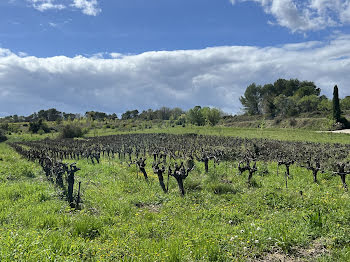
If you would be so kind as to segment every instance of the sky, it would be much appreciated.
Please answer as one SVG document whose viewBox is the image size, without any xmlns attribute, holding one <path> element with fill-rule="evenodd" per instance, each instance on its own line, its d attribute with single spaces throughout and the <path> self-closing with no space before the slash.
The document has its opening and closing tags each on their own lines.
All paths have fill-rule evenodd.
<svg viewBox="0 0 350 262">
<path fill-rule="evenodd" d="M 186 110 L 197 105 L 215 107 L 232 114 L 243 112 L 239 100 L 248 85 L 254 82 L 261 85 L 271 83 L 280 78 L 312 81 L 322 89 L 322 94 L 331 98 L 334 85 L 338 85 L 341 98 L 350 94 L 350 0 L 152 0 L 0 0 L 0 117 L 14 114 L 28 115 L 41 109 L 55 108 L 61 111 L 76 113 L 84 113 L 91 110 L 120 114 L 128 110 L 166 107 L 180 107 Z"/>
</svg>

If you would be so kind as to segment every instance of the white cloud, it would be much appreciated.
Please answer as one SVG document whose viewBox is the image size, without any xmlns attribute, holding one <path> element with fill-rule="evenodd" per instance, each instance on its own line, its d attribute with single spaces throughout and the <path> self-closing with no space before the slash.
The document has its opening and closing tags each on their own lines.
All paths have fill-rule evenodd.
<svg viewBox="0 0 350 262">
<path fill-rule="evenodd" d="M 38 10 L 42 12 L 49 10 L 55 10 L 53 9 L 59 10 L 68 9 L 66 8 L 71 7 L 76 8 L 81 10 L 83 14 L 93 16 L 97 16 L 101 11 L 101 10 L 98 5 L 98 1 L 96 0 L 27 0 L 31 5 L 33 7 Z"/>
<path fill-rule="evenodd" d="M 308 42 L 269 47 L 233 46 L 216 47 L 199 50 L 156 51 L 133 55 L 109 54 L 113 59 L 100 58 L 99 56 L 89 57 L 78 56 L 73 58 L 63 56 L 44 58 L 29 56 L 21 57 L 7 49 L 0 49 L 0 111 L 15 114 L 27 114 L 43 108 L 55 107 L 60 110 L 71 112 L 84 112 L 88 110 L 99 110 L 107 112 L 124 112 L 129 109 L 137 109 L 158 108 L 162 106 L 174 107 L 179 106 L 185 109 L 198 105 L 210 105 L 222 108 L 229 112 L 238 112 L 241 107 L 239 99 L 248 85 L 253 82 L 260 84 L 270 83 L 279 78 L 307 80 L 313 81 L 331 98 L 333 86 L 338 83 L 341 96 L 350 95 L 350 35 L 340 35 L 328 42 Z"/>
<path fill-rule="evenodd" d="M 55 0 L 28 0 L 32 5 L 34 8 L 42 12 L 49 10 L 55 9 L 60 10 L 67 8 L 62 4 L 57 4 L 56 5 Z"/>
<path fill-rule="evenodd" d="M 341 26 L 350 23 L 350 0 L 306 0 L 304 1 L 296 0 L 230 0 L 231 4 L 236 4 L 238 2 L 244 2 L 251 1 L 259 3 L 263 8 L 265 12 L 272 15 L 276 19 L 276 23 L 289 29 L 294 32 L 300 32 L 321 30 L 330 27 Z"/>
<path fill-rule="evenodd" d="M 102 10 L 98 7 L 98 3 L 97 0 L 73 0 L 73 2 L 72 6 L 77 7 L 75 8 L 81 9 L 84 14 L 89 15 L 95 16 L 99 14 L 101 11 Z"/>
<path fill-rule="evenodd" d="M 49 24 L 50 26 L 55 28 L 56 26 L 57 28 L 58 24 L 53 22 L 49 22 Z"/>
</svg>

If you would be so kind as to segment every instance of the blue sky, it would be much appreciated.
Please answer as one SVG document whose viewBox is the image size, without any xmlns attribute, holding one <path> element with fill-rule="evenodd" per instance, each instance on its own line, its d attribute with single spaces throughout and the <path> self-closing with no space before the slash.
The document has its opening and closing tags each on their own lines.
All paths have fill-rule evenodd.
<svg viewBox="0 0 350 262">
<path fill-rule="evenodd" d="M 349 95 L 350 43 L 350 0 L 344 0 L 171 0 L 1 0 L 0 5 L 0 116 L 11 114 L 28 114 L 43 108 L 55 107 L 59 110 L 84 113 L 87 109 L 120 113 L 130 109 L 144 109 L 165 106 L 177 106 L 187 109 L 195 105 L 218 107 L 229 113 L 239 113 L 241 105 L 238 100 L 247 85 L 253 82 L 260 84 L 272 82 L 281 77 L 314 81 L 329 97 L 334 84 L 339 84 L 341 96 Z"/>
</svg>

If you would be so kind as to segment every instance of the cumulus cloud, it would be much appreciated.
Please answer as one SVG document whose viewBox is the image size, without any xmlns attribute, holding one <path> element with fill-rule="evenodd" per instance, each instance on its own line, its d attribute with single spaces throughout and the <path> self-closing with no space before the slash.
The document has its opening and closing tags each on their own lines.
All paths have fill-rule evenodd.
<svg viewBox="0 0 350 262">
<path fill-rule="evenodd" d="M 66 5 L 61 4 L 57 4 L 56 5 L 55 0 L 28 0 L 32 5 L 34 8 L 42 12 L 47 11 L 45 10 L 50 10 L 54 9 L 61 10 L 67 7 L 64 6 Z"/>
<path fill-rule="evenodd" d="M 229 0 L 233 5 L 239 2 L 245 2 L 250 1 L 255 2 L 261 5 L 265 12 L 273 16 L 276 20 L 275 22 L 281 26 L 289 28 L 292 32 L 300 32 L 321 30 L 330 27 L 340 26 L 350 23 L 350 0 L 307 0 L 303 1 L 295 0 Z"/>
<path fill-rule="evenodd" d="M 331 98 L 333 86 L 338 83 L 341 96 L 349 95 L 350 73 L 350 35 L 339 35 L 329 42 L 309 42 L 268 47 L 238 46 L 228 46 L 208 48 L 200 50 L 155 51 L 134 55 L 110 54 L 109 58 L 98 56 L 88 57 L 78 56 L 73 58 L 62 56 L 43 58 L 28 56 L 23 57 L 5 49 L 0 49 L 0 112 L 11 114 L 27 114 L 40 109 L 55 107 L 60 110 L 71 112 L 84 112 L 88 110 L 122 113 L 129 109 L 136 109 L 140 110 L 164 106 L 173 107 L 177 106 L 187 109 L 196 105 L 219 107 L 230 113 L 239 112 L 241 107 L 239 98 L 244 92 L 246 87 L 253 82 L 260 84 L 270 83 L 279 78 L 307 80 L 313 81 Z"/>
<path fill-rule="evenodd" d="M 60 10 L 65 9 L 69 7 L 75 8 L 81 10 L 83 14 L 92 16 L 96 16 L 102 11 L 99 7 L 98 2 L 97 0 L 27 0 L 34 8 L 42 12 L 49 10 L 54 10 L 52 9 Z M 70 4 L 68 3 L 71 2 Z"/>
<path fill-rule="evenodd" d="M 77 8 L 81 9 L 84 14 L 89 15 L 95 16 L 99 14 L 101 11 L 102 10 L 98 7 L 98 3 L 97 0 L 73 0 L 74 3 L 71 5 Z"/>
</svg>

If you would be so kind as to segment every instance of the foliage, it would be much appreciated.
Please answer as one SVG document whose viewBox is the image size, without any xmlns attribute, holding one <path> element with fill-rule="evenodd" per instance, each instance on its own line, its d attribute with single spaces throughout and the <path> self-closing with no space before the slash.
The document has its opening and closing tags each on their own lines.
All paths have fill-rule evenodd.
<svg viewBox="0 0 350 262">
<path fill-rule="evenodd" d="M 7 138 L 4 131 L 1 129 L 0 130 L 0 143 L 6 141 L 7 139 Z"/>
<path fill-rule="evenodd" d="M 125 120 L 137 118 L 139 114 L 139 111 L 137 110 L 128 111 L 130 110 L 126 111 L 126 112 L 122 114 L 122 120 Z"/>
<path fill-rule="evenodd" d="M 200 106 L 195 106 L 194 108 L 190 109 L 187 113 L 187 118 L 190 123 L 198 126 L 202 126 L 206 124 L 206 123 L 212 126 L 215 126 L 220 120 L 223 114 L 219 109 L 206 107 L 201 108 Z"/>
<path fill-rule="evenodd" d="M 337 84 L 335 87 L 334 85 L 333 98 L 333 118 L 335 122 L 335 123 L 340 122 L 341 114 L 341 112 L 339 100 L 338 89 Z"/>
<path fill-rule="evenodd" d="M 85 113 L 85 117 L 90 120 L 98 120 L 100 121 L 108 119 L 113 120 L 118 119 L 117 115 L 114 113 L 110 115 L 107 114 L 103 112 L 93 111 L 89 111 Z"/>
<path fill-rule="evenodd" d="M 164 120 L 174 120 L 176 121 L 179 117 L 185 113 L 182 109 L 177 107 L 172 109 L 167 107 L 161 107 L 160 109 L 156 110 L 149 109 L 147 110 L 142 111 L 138 116 L 139 119 L 148 120 L 153 120 L 157 119 Z"/>
<path fill-rule="evenodd" d="M 190 109 L 187 113 L 187 117 L 189 122 L 192 124 L 199 126 L 203 126 L 205 123 L 205 118 L 203 114 L 203 112 L 201 106 L 195 106 L 194 108 Z"/>
<path fill-rule="evenodd" d="M 340 100 L 340 107 L 344 110 L 350 110 L 350 96 L 346 96 L 345 98 Z"/>
<path fill-rule="evenodd" d="M 305 96 L 304 96 L 298 101 L 298 105 L 300 112 L 312 112 L 317 110 L 319 104 L 320 98 L 315 95 L 307 95 Z"/>
<path fill-rule="evenodd" d="M 282 94 L 274 98 L 274 107 L 275 111 L 274 114 L 280 116 L 284 117 L 288 117 L 297 115 L 297 105 L 295 99 L 291 98 L 293 97 L 288 97 Z"/>
<path fill-rule="evenodd" d="M 49 133 L 50 131 L 50 130 L 46 123 L 41 119 L 37 120 L 39 121 L 34 122 L 30 122 L 29 129 L 29 131 L 33 133 L 37 133 L 41 130 L 45 133 Z"/>
<path fill-rule="evenodd" d="M 8 131 L 9 129 L 9 124 L 6 120 L 4 123 L 3 121 L 0 125 L 0 129 L 5 130 L 3 131 Z"/>
<path fill-rule="evenodd" d="M 176 121 L 175 120 L 176 125 L 185 125 L 186 123 L 186 114 L 183 114 L 179 116 Z"/>
<path fill-rule="evenodd" d="M 317 109 L 322 112 L 328 113 L 332 111 L 332 101 L 324 97 L 325 98 L 321 98 L 321 100 L 319 104 L 318 103 L 318 107 Z"/>
<path fill-rule="evenodd" d="M 219 109 L 215 108 L 204 107 L 203 109 L 202 107 L 202 112 L 205 119 L 208 124 L 209 122 L 209 125 L 214 126 L 219 123 L 220 119 L 221 119 L 222 113 Z"/>
<path fill-rule="evenodd" d="M 71 138 L 82 137 L 84 134 L 83 129 L 79 126 L 75 124 L 66 124 L 62 129 L 60 132 L 60 137 L 63 138 Z"/>
<path fill-rule="evenodd" d="M 40 110 L 38 113 L 38 118 L 41 119 L 48 121 L 55 121 L 59 119 L 62 119 L 62 112 L 59 111 L 54 108 L 50 108 L 52 109 L 44 110 Z"/>
<path fill-rule="evenodd" d="M 246 90 L 243 97 L 241 95 L 240 100 L 243 106 L 244 106 L 244 110 L 250 115 L 256 115 L 261 113 L 260 105 L 261 103 L 261 86 L 257 86 L 254 82 L 253 84 L 249 85 Z"/>
<path fill-rule="evenodd" d="M 317 88 L 313 82 L 305 81 L 300 81 L 296 79 L 284 80 L 286 79 L 279 79 L 272 84 L 258 85 L 254 83 L 248 86 L 244 94 L 240 99 L 245 111 L 248 115 L 258 115 L 262 114 L 270 118 L 278 116 L 286 117 L 298 115 L 305 112 L 313 112 L 317 110 L 319 105 L 325 98 L 324 96 L 320 97 L 320 88 Z"/>
</svg>

